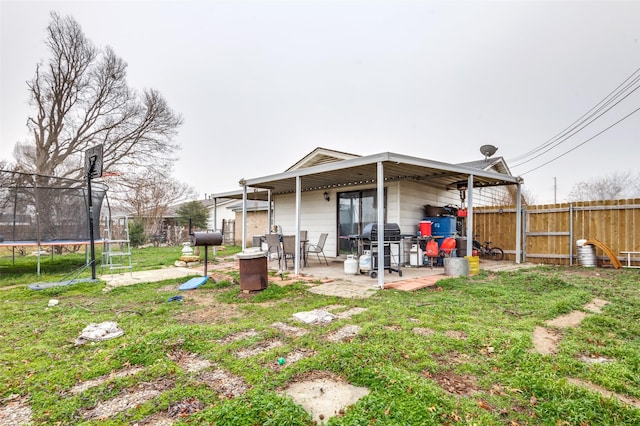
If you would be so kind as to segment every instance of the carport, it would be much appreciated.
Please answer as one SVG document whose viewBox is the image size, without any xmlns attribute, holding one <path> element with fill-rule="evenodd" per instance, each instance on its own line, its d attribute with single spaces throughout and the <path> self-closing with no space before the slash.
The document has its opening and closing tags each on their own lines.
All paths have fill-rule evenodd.
<svg viewBox="0 0 640 426">
<path fill-rule="evenodd" d="M 242 246 L 244 251 L 246 243 L 246 217 L 248 192 L 251 191 L 251 200 L 263 200 L 271 203 L 272 199 L 281 194 L 295 194 L 295 224 L 296 246 L 300 246 L 300 218 L 301 194 L 306 191 L 341 189 L 367 184 L 376 184 L 378 199 L 382 200 L 384 196 L 384 184 L 401 180 L 412 180 L 445 190 L 466 190 L 468 215 L 466 224 L 467 246 L 472 247 L 474 189 L 510 185 L 516 185 L 516 210 L 521 211 L 521 187 L 523 180 L 519 177 L 473 167 L 469 165 L 456 165 L 388 152 L 377 154 L 314 165 L 277 174 L 255 178 L 239 180 L 241 190 L 224 193 L 212 194 L 213 198 L 234 198 L 243 200 Z M 521 215 L 516 216 L 516 263 L 521 263 Z M 384 288 L 384 262 L 378 262 L 377 284 L 380 288 Z M 384 229 L 384 221 L 383 208 L 377 205 L 377 229 Z M 300 267 L 298 256 L 295 258 L 294 273 L 299 273 Z M 383 246 L 383 233 L 378 233 L 378 245 Z"/>
</svg>

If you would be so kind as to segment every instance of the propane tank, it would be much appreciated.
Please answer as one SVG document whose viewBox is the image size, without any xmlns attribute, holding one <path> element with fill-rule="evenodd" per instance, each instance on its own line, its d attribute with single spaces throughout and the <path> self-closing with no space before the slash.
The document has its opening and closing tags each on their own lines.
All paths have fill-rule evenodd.
<svg viewBox="0 0 640 426">
<path fill-rule="evenodd" d="M 348 255 L 346 260 L 344 262 L 344 272 L 345 274 L 356 275 L 358 271 L 358 261 L 355 255 Z"/>
</svg>

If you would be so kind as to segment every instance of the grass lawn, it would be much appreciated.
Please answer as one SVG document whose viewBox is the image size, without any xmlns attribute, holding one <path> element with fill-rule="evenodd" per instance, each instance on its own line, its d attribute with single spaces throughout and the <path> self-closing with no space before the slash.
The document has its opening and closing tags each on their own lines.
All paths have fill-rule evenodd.
<svg viewBox="0 0 640 426">
<path fill-rule="evenodd" d="M 257 294 L 243 294 L 239 289 L 237 271 L 227 271 L 226 277 L 189 292 L 176 291 L 184 279 L 134 285 L 103 292 L 104 283 L 85 283 L 34 291 L 25 286 L 31 282 L 63 280 L 84 261 L 84 252 L 43 259 L 42 276 L 36 277 L 34 258 L 18 257 L 14 266 L 10 257 L 0 258 L 0 424 L 8 424 L 21 413 L 34 424 L 106 424 L 313 425 L 312 416 L 284 392 L 291 384 L 315 377 L 329 377 L 370 391 L 348 408 L 324 419 L 328 425 L 418 425 L 441 424 L 511 425 L 640 425 L 640 272 L 636 270 L 546 267 L 441 280 L 438 287 L 411 292 L 383 290 L 366 299 L 344 299 L 310 293 L 307 284 L 297 283 L 283 287 L 273 284 Z M 172 265 L 179 247 L 135 250 L 133 257 L 136 270 Z M 88 324 L 114 320 L 125 334 L 109 340 L 79 344 L 76 339 Z M 293 318 L 294 313 L 328 308 L 333 313 L 358 312 L 323 325 L 306 324 Z M 532 350 L 535 327 L 547 327 L 559 340 L 556 352 L 545 356 Z M 575 311 L 587 314 L 576 327 L 557 328 L 546 322 Z M 584 309 L 594 298 L 609 302 L 600 313 Z M 354 331 L 342 339 L 331 338 L 347 330 Z M 184 301 L 167 301 L 180 293 Z M 239 248 L 229 247 L 225 254 L 237 252 Z M 49 308 L 51 298 L 60 302 Z M 89 276 L 86 269 L 77 276 Z"/>
</svg>

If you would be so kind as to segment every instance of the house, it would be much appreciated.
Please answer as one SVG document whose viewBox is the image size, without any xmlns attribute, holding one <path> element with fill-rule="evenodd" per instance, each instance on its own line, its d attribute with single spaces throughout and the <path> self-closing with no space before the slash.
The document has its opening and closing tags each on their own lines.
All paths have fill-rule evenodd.
<svg viewBox="0 0 640 426">
<path fill-rule="evenodd" d="M 309 242 L 317 241 L 321 233 L 329 233 L 324 250 L 325 256 L 335 258 L 346 255 L 351 248 L 348 236 L 361 233 L 367 224 L 378 223 L 378 229 L 383 229 L 385 223 L 397 224 L 403 234 L 416 234 L 420 221 L 425 215 L 425 205 L 437 206 L 454 205 L 472 212 L 475 196 L 482 190 L 504 186 L 514 186 L 518 195 L 516 199 L 519 205 L 522 179 L 511 175 L 502 158 L 463 164 L 450 164 L 388 152 L 366 156 L 361 156 L 323 148 L 317 148 L 282 173 L 268 176 L 240 180 L 243 190 L 211 195 L 215 198 L 241 198 L 245 204 L 250 200 L 263 200 L 273 207 L 269 212 L 267 231 L 273 225 L 279 226 L 284 234 L 298 235 L 300 230 L 307 230 Z M 460 235 L 472 236 L 472 214 L 468 214 Z M 520 258 L 520 233 L 516 232 L 516 263 Z M 378 265 L 380 285 L 383 286 L 383 265 Z M 243 226 L 243 234 L 247 234 L 247 227 Z M 384 240 L 380 234 L 379 243 Z M 296 273 L 299 266 L 296 259 Z M 518 220 L 517 227 L 522 227 Z"/>
<path fill-rule="evenodd" d="M 268 221 L 269 216 L 268 214 L 269 206 L 266 201 L 258 200 L 248 200 L 245 212 L 246 218 L 244 222 L 246 226 L 244 245 L 256 246 L 258 244 L 254 239 L 254 237 L 260 238 L 263 235 L 270 229 Z M 232 212 L 234 216 L 233 223 L 233 229 L 229 229 L 226 233 L 232 232 L 234 237 L 234 241 L 236 240 L 235 236 L 242 236 L 243 212 L 243 201 L 233 200 L 233 203 L 228 204 L 226 209 Z"/>
<path fill-rule="evenodd" d="M 207 229 L 212 230 L 226 230 L 232 240 L 234 236 L 235 218 L 236 214 L 228 207 L 239 202 L 237 199 L 215 199 L 210 198 L 205 195 L 204 199 L 198 201 L 208 209 Z M 178 223 L 178 210 L 188 202 L 182 202 L 177 204 L 167 207 L 161 216 L 159 227 L 160 231 L 159 240 L 162 243 L 177 244 L 183 241 L 189 241 L 188 228 Z M 233 240 L 224 242 L 234 244 Z"/>
</svg>

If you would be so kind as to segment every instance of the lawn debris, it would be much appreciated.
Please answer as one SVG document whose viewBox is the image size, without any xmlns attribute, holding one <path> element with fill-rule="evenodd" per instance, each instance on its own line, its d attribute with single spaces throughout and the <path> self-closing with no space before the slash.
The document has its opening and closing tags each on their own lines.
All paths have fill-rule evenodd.
<svg viewBox="0 0 640 426">
<path fill-rule="evenodd" d="M 317 309 L 312 311 L 300 312 L 293 314 L 293 317 L 307 324 L 324 324 L 332 322 L 337 317 L 326 310 Z"/>
<path fill-rule="evenodd" d="M 118 323 L 111 321 L 106 321 L 101 323 L 91 323 L 84 328 L 81 333 L 79 338 L 75 342 L 76 346 L 82 345 L 90 341 L 102 341 L 111 339 L 122 336 L 124 334 L 124 330 L 118 327 Z"/>
</svg>

